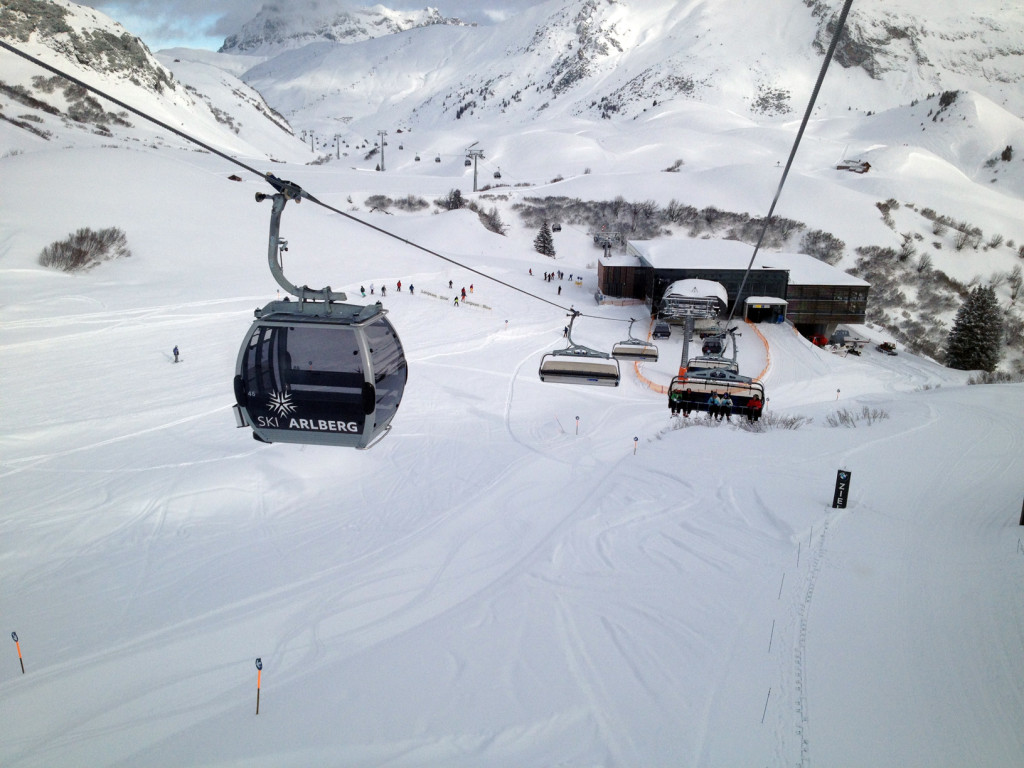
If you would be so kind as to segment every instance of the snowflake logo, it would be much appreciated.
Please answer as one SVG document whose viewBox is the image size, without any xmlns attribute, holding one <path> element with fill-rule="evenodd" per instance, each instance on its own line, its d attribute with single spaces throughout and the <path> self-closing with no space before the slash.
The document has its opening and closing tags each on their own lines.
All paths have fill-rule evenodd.
<svg viewBox="0 0 1024 768">
<path fill-rule="evenodd" d="M 287 416 L 296 410 L 296 406 L 291 401 L 291 397 L 290 393 L 278 392 L 274 392 L 269 399 L 269 406 L 270 410 L 279 416 Z"/>
</svg>

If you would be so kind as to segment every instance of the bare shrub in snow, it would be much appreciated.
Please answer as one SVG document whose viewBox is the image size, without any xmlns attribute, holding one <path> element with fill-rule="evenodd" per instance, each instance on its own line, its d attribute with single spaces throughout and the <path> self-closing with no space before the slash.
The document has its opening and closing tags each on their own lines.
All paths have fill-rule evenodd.
<svg viewBox="0 0 1024 768">
<path fill-rule="evenodd" d="M 81 228 L 64 240 L 53 243 L 43 249 L 39 257 L 39 262 L 42 266 L 60 269 L 67 272 L 71 272 L 89 269 L 104 261 L 113 259 L 130 257 L 131 253 L 127 245 L 125 232 L 118 228 L 108 228 L 98 231 L 87 228 Z"/>
<path fill-rule="evenodd" d="M 844 408 L 826 417 L 826 424 L 831 427 L 856 428 L 860 421 L 869 426 L 889 418 L 889 413 L 881 409 L 873 409 L 864 405 L 861 412 L 857 413 Z"/>
</svg>

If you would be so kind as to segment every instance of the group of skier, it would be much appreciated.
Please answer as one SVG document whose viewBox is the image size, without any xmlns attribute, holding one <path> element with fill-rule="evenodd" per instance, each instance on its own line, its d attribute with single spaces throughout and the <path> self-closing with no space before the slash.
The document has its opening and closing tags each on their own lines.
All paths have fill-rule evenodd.
<svg viewBox="0 0 1024 768">
<path fill-rule="evenodd" d="M 461 298 L 464 302 L 467 297 L 467 288 L 461 287 Z M 373 296 L 376 292 L 376 284 L 370 283 L 369 293 Z M 366 287 L 361 285 L 359 290 L 362 297 L 365 298 L 367 295 Z M 398 280 L 395 287 L 397 292 L 401 293 L 402 287 L 402 281 Z M 386 296 L 386 286 L 381 284 L 380 293 L 382 297 Z M 410 295 L 415 293 L 414 287 L 411 283 L 408 287 Z M 459 296 L 456 296 L 454 302 L 455 307 L 459 305 Z M 473 293 L 474 287 L 471 283 L 469 287 L 469 293 Z M 453 289 L 453 281 L 449 280 L 448 288 Z"/>
<path fill-rule="evenodd" d="M 676 389 L 670 391 L 669 398 L 672 415 L 677 415 L 681 412 L 687 418 L 693 410 L 703 410 L 708 412 L 709 419 L 719 421 L 725 420 L 729 422 L 734 411 L 735 404 L 728 392 L 712 392 L 705 401 L 702 394 L 693 393 L 692 389 L 688 388 L 684 391 Z M 754 394 L 745 405 L 740 406 L 740 415 L 745 415 L 750 422 L 759 420 L 763 407 L 763 403 L 758 395 Z"/>
</svg>

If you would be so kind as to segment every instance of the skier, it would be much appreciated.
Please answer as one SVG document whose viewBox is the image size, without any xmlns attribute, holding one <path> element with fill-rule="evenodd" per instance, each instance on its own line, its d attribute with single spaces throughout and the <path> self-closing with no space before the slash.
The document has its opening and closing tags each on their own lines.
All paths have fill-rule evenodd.
<svg viewBox="0 0 1024 768">
<path fill-rule="evenodd" d="M 469 287 L 469 292 L 472 294 L 474 290 L 474 287 L 472 283 Z"/>
<path fill-rule="evenodd" d="M 454 299 L 454 306 L 457 307 L 459 306 L 459 300 L 458 296 L 455 296 Z"/>
<path fill-rule="evenodd" d="M 466 299 L 466 290 L 464 286 L 461 290 L 461 297 L 463 301 Z"/>
<path fill-rule="evenodd" d="M 386 294 L 386 286 L 382 284 L 381 295 L 383 298 Z"/>
<path fill-rule="evenodd" d="M 371 283 L 370 288 L 370 293 L 372 296 L 375 292 L 375 287 L 373 283 Z"/>
<path fill-rule="evenodd" d="M 409 287 L 410 294 L 414 294 L 414 287 L 411 283 Z"/>
<path fill-rule="evenodd" d="M 718 418 L 718 415 L 721 403 L 721 399 L 717 393 L 712 393 L 707 400 L 709 419 L 713 420 Z"/>
<path fill-rule="evenodd" d="M 174 361 L 175 363 L 179 362 L 179 350 L 176 344 L 173 349 Z"/>
<path fill-rule="evenodd" d="M 452 289 L 453 287 L 453 281 L 451 280 L 449 280 L 449 289 Z"/>
<path fill-rule="evenodd" d="M 682 402 L 683 396 L 681 392 L 677 390 L 672 390 L 669 396 L 671 411 L 673 415 L 678 415 L 681 409 L 683 404 Z"/>
<path fill-rule="evenodd" d="M 748 402 L 748 420 L 752 422 L 757 421 L 760 417 L 763 406 L 762 402 L 758 395 L 754 394 L 752 398 Z"/>
<path fill-rule="evenodd" d="M 398 281 L 397 282 L 397 290 L 400 294 L 402 284 L 400 280 Z"/>
<path fill-rule="evenodd" d="M 361 296 L 365 298 L 366 294 L 366 291 L 364 286 L 360 286 L 360 288 Z"/>
<path fill-rule="evenodd" d="M 684 417 L 688 418 L 694 405 L 694 400 L 692 390 L 688 387 L 683 397 L 682 408 Z"/>
<path fill-rule="evenodd" d="M 558 288 L 557 294 L 560 295 L 561 295 L 562 287 L 563 286 L 559 285 Z"/>
<path fill-rule="evenodd" d="M 722 398 L 722 407 L 721 405 L 719 420 L 721 420 L 723 416 L 726 421 L 731 421 L 731 414 L 733 406 L 733 402 L 728 392 L 726 392 L 724 398 Z"/>
</svg>

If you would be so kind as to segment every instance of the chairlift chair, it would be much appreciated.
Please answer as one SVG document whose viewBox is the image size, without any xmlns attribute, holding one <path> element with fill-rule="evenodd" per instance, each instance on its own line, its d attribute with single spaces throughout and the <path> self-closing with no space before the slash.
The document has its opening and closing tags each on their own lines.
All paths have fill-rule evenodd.
<svg viewBox="0 0 1024 768">
<path fill-rule="evenodd" d="M 237 359 L 234 382 L 236 425 L 251 428 L 255 439 L 269 443 L 278 442 L 362 448 L 371 447 L 388 433 L 404 392 L 408 372 L 403 347 L 380 302 L 366 306 L 347 304 L 345 295 L 327 289 L 298 288 L 285 278 L 279 258 L 286 245 L 279 237 L 280 216 L 289 198 L 299 202 L 306 194 L 298 186 L 268 175 L 267 179 L 279 191 L 273 195 L 257 194 L 257 201 L 273 199 L 269 244 L 270 269 L 278 284 L 298 300 L 285 299 L 271 302 L 255 312 L 255 320 L 242 342 Z"/>
<path fill-rule="evenodd" d="M 684 400 L 691 398 L 683 404 L 683 410 L 709 411 L 708 398 L 715 394 L 728 394 L 733 401 L 733 414 L 747 415 L 750 400 L 756 395 L 764 405 L 765 401 L 764 385 L 727 368 L 707 368 L 694 370 L 687 369 L 684 375 L 673 378 L 668 391 L 669 408 L 675 410 L 679 407 L 674 403 L 680 394 Z"/>
<path fill-rule="evenodd" d="M 567 333 L 568 344 L 566 348 L 547 353 L 542 358 L 539 369 L 539 377 L 544 382 L 607 386 L 618 386 L 620 379 L 619 362 L 608 354 L 572 342 L 572 329 L 575 318 L 581 313 L 574 310 L 571 315 Z"/>
<path fill-rule="evenodd" d="M 657 345 L 633 337 L 631 330 L 635 320 L 631 318 L 628 332 L 629 338 L 623 341 L 618 342 L 612 346 L 611 356 L 617 360 L 644 362 L 657 362 L 659 355 Z"/>
</svg>

